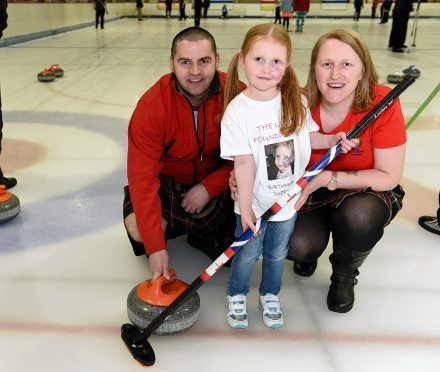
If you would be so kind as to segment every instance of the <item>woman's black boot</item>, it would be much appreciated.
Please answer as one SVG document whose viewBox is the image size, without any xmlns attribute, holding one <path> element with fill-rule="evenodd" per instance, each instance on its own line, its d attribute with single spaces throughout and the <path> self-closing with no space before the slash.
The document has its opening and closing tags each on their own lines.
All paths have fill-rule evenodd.
<svg viewBox="0 0 440 372">
<path fill-rule="evenodd" d="M 296 274 L 300 276 L 307 277 L 311 276 L 315 271 L 317 266 L 317 260 L 314 260 L 314 261 L 310 263 L 304 262 L 297 262 L 295 261 L 293 265 L 293 269 Z"/>
<path fill-rule="evenodd" d="M 327 298 L 328 310 L 336 312 L 345 313 L 351 310 L 354 304 L 355 297 L 354 294 L 354 286 L 358 283 L 356 278 L 359 274 L 358 269 L 370 253 L 372 249 L 361 252 L 351 250 L 341 246 L 335 246 L 334 251 L 330 256 L 330 260 L 333 270 L 331 277 L 331 283 Z"/>
</svg>

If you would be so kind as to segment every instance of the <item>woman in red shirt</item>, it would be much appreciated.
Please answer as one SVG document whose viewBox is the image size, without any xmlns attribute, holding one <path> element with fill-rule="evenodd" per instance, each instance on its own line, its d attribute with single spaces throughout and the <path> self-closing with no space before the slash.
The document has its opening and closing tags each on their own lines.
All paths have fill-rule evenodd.
<svg viewBox="0 0 440 372">
<path fill-rule="evenodd" d="M 315 271 L 318 259 L 327 247 L 331 232 L 333 243 L 333 253 L 329 256 L 333 271 L 327 301 L 329 310 L 342 313 L 350 311 L 354 304 L 354 286 L 357 282 L 358 269 L 383 235 L 385 226 L 389 224 L 401 208 L 404 192 L 398 184 L 403 171 L 405 152 L 406 134 L 400 102 L 396 102 L 380 116 L 358 139 L 359 145 L 349 153 L 341 154 L 304 189 L 296 205 L 297 210 L 302 207 L 297 219 L 296 226 L 289 243 L 290 247 L 289 259 L 293 260 L 295 273 L 302 276 L 310 276 Z M 343 29 L 327 33 L 318 40 L 313 50 L 306 89 L 312 114 L 322 133 L 329 134 L 348 131 L 354 126 L 389 92 L 390 88 L 378 85 L 378 75 L 371 59 L 367 46 L 356 32 Z M 325 152 L 313 150 L 310 164 L 315 163 Z"/>
</svg>

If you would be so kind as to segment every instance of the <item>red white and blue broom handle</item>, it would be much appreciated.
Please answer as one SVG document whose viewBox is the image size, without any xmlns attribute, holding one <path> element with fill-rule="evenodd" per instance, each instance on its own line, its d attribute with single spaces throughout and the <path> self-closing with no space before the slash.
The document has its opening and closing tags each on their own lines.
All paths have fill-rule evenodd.
<svg viewBox="0 0 440 372">
<path fill-rule="evenodd" d="M 329 165 L 342 151 L 341 141 L 335 145 L 305 173 L 303 177 L 299 180 L 287 191 L 285 195 L 272 205 L 256 222 L 257 231 L 263 227 L 269 219 L 286 205 L 317 175 Z M 402 92 L 406 90 L 415 81 L 414 77 L 408 75 L 393 89 L 357 124 L 347 133 L 346 138 L 350 140 L 356 138 L 379 116 L 388 108 L 389 108 Z M 243 234 L 214 261 L 200 276 L 203 281 L 207 281 L 212 275 L 241 249 L 255 234 L 249 227 Z"/>
<path fill-rule="evenodd" d="M 142 334 L 133 342 L 133 346 L 140 344 L 145 340 L 166 320 L 166 318 L 180 307 L 184 300 L 196 292 L 198 288 L 206 282 L 255 235 L 252 230 L 249 228 L 229 247 L 203 272 L 161 313 L 145 328 L 142 330 Z M 299 180 L 276 202 L 257 220 L 255 225 L 258 231 L 266 224 L 268 220 L 286 205 L 318 174 L 337 156 L 341 153 L 341 140 L 335 145 L 303 175 L 304 176 Z M 357 137 L 379 116 L 397 99 L 399 95 L 409 87 L 416 79 L 408 75 L 391 91 L 354 127 L 347 134 L 347 139 L 352 139 Z"/>
</svg>

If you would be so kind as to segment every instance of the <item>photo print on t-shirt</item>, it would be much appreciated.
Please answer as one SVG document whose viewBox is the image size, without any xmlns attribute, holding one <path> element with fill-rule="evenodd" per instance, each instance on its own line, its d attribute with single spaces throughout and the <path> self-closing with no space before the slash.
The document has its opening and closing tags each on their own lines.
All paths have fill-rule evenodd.
<svg viewBox="0 0 440 372">
<path fill-rule="evenodd" d="M 291 177 L 294 171 L 294 143 L 293 139 L 286 141 L 263 146 L 265 147 L 266 162 L 267 172 L 267 177 L 269 181 L 284 179 Z"/>
</svg>

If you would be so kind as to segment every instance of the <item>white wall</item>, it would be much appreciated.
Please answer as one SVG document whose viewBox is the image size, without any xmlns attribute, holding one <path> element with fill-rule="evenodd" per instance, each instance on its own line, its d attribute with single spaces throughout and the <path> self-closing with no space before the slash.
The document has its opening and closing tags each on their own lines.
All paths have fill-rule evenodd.
<svg viewBox="0 0 440 372">
<path fill-rule="evenodd" d="M 71 26 L 87 23 L 94 22 L 95 12 L 91 3 L 85 4 L 46 4 L 42 3 L 32 4 L 10 4 L 7 9 L 8 13 L 8 26 L 4 33 L 3 38 L 5 38 L 61 28 Z M 106 17 L 125 15 L 128 9 L 124 9 L 130 4 L 110 4 L 109 8 L 110 14 Z"/>
<path fill-rule="evenodd" d="M 55 32 L 65 28 L 94 23 L 94 12 L 92 3 L 82 4 L 49 4 L 38 3 L 34 4 L 8 4 L 8 26 L 0 43 L 5 43 L 5 39 L 11 38 L 16 39 L 16 37 L 37 33 L 41 33 L 42 37 L 46 32 Z M 236 4 L 230 5 L 229 17 L 273 17 L 274 11 L 262 11 L 260 4 Z M 353 13 L 353 4 L 349 3 L 345 9 L 338 8 L 328 9 L 323 9 L 320 3 L 312 3 L 308 17 L 326 17 L 330 16 L 343 17 L 351 17 Z M 109 3 L 107 19 L 123 16 L 135 16 L 135 3 L 121 3 L 117 4 Z M 440 3 L 422 3 L 420 10 L 420 16 L 431 16 L 440 17 Z M 160 9 L 156 3 L 146 3 L 143 9 L 144 16 L 164 16 L 164 10 Z M 371 2 L 364 5 L 362 16 L 371 16 Z M 210 11 L 209 16 L 220 15 L 220 5 L 214 5 Z M 192 15 L 191 5 L 187 4 L 187 14 Z M 176 7 L 173 11 L 177 17 L 178 12 Z"/>
</svg>

